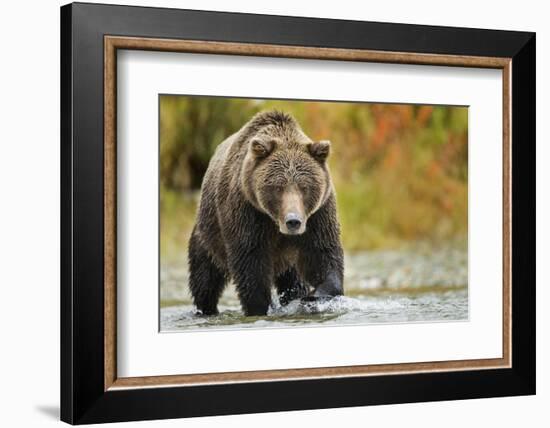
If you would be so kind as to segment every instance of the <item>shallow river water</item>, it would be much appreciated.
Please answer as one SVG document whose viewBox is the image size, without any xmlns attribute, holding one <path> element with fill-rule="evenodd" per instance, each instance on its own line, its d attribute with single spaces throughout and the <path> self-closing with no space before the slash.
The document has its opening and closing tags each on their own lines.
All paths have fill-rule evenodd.
<svg viewBox="0 0 550 428">
<path fill-rule="evenodd" d="M 206 329 L 276 328 L 298 326 L 420 322 L 468 320 L 467 253 L 465 249 L 447 248 L 437 250 L 419 247 L 413 249 L 394 251 L 374 251 L 345 256 L 345 295 L 325 302 L 292 302 L 286 306 L 280 306 L 275 295 L 267 317 L 244 317 L 233 285 L 229 284 L 220 301 L 218 316 L 204 317 L 197 315 L 187 289 L 187 271 L 185 263 L 164 264 L 161 269 L 161 289 L 160 330 L 167 332 Z"/>
</svg>

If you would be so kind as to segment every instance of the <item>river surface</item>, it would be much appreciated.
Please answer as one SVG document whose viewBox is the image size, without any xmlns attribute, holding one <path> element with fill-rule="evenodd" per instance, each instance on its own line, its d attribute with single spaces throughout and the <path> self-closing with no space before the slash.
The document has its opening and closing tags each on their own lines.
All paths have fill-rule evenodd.
<svg viewBox="0 0 550 428">
<path fill-rule="evenodd" d="M 229 284 L 221 298 L 218 306 L 220 315 L 205 317 L 197 315 L 187 288 L 188 273 L 185 261 L 163 264 L 161 268 L 161 289 L 160 330 L 166 332 L 211 329 L 274 328 L 297 326 L 338 325 L 385 323 L 456 321 L 468 319 L 468 283 L 467 252 L 465 248 L 450 247 L 437 249 L 421 246 L 397 251 L 371 251 L 345 256 L 345 295 L 325 302 L 308 302 L 294 301 L 286 306 L 281 306 L 275 294 L 267 316 L 259 317 L 244 317 L 233 284 Z"/>
</svg>

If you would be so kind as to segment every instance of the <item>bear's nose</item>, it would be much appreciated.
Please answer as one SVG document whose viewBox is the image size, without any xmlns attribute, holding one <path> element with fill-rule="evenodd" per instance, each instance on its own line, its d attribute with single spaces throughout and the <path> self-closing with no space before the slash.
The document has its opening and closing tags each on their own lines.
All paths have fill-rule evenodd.
<svg viewBox="0 0 550 428">
<path fill-rule="evenodd" d="M 285 216 L 285 222 L 287 227 L 289 231 L 295 231 L 299 229 L 301 225 L 302 222 L 298 215 L 294 213 L 290 213 Z"/>
</svg>

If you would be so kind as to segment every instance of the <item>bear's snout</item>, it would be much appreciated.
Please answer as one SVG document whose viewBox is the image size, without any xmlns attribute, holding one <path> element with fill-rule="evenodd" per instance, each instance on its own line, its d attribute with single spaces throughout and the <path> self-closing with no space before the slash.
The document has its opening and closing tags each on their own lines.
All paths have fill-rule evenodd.
<svg viewBox="0 0 550 428">
<path fill-rule="evenodd" d="M 299 235 L 304 233 L 306 229 L 306 220 L 299 216 L 295 213 L 289 213 L 285 216 L 283 221 L 279 221 L 279 229 L 282 234 L 289 235 Z"/>
<path fill-rule="evenodd" d="M 282 196 L 281 207 L 281 217 L 279 217 L 279 228 L 281 233 L 288 235 L 297 235 L 301 234 L 305 231 L 306 217 L 302 197 L 299 191 L 294 186 L 286 190 Z"/>
<path fill-rule="evenodd" d="M 303 221 L 297 213 L 291 212 L 292 213 L 288 213 L 285 217 L 285 222 L 286 228 L 288 232 L 287 233 L 293 234 L 298 232 L 300 229 Z"/>
</svg>

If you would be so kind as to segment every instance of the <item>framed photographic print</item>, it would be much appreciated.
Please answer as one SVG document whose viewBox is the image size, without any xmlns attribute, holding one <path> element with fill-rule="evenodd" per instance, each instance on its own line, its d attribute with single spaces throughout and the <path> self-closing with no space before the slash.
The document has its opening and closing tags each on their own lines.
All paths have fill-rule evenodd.
<svg viewBox="0 0 550 428">
<path fill-rule="evenodd" d="M 61 419 L 75 424 L 535 394 L 535 37 L 533 33 L 75 3 L 61 8 L 61 250 Z"/>
</svg>

